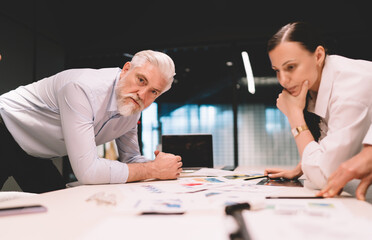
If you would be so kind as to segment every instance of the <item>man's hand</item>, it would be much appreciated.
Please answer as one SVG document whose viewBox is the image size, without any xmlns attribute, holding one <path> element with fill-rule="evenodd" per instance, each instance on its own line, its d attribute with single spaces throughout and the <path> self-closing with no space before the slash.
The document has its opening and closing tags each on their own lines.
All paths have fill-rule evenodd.
<svg viewBox="0 0 372 240">
<path fill-rule="evenodd" d="M 370 145 L 365 147 L 364 147 L 362 151 L 357 155 L 345 162 L 341 164 L 335 172 L 328 178 L 328 182 L 326 187 L 325 187 L 315 195 L 319 196 L 328 197 L 333 197 L 341 193 L 343 188 L 350 180 L 355 179 L 361 179 L 360 183 L 356 190 L 356 195 L 357 199 L 361 200 L 365 200 L 365 195 L 369 186 L 372 184 L 372 146 Z"/>
<path fill-rule="evenodd" d="M 182 163 L 181 158 L 180 156 L 168 153 L 160 152 L 157 149 L 154 153 L 156 157 L 154 161 L 153 162 L 153 174 L 155 178 L 162 179 L 177 179 L 180 174 L 182 170 Z"/>
<path fill-rule="evenodd" d="M 154 178 L 159 179 L 174 179 L 178 178 L 182 170 L 182 166 L 181 157 L 176 155 L 157 151 L 154 151 L 156 157 L 154 161 L 150 161 L 145 163 L 132 163 L 128 164 L 129 173 L 128 177 L 127 182 L 131 182 Z"/>
</svg>

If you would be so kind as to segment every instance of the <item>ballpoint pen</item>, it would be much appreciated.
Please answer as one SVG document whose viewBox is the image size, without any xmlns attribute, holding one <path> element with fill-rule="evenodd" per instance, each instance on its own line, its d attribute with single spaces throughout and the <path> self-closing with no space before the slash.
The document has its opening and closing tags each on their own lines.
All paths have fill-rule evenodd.
<svg viewBox="0 0 372 240">
<path fill-rule="evenodd" d="M 249 177 L 248 177 L 244 179 L 245 181 L 254 179 L 263 178 L 268 178 L 268 176 L 266 175 L 254 175 Z"/>
<path fill-rule="evenodd" d="M 266 199 L 321 199 L 325 197 L 317 196 L 266 196 Z"/>
</svg>

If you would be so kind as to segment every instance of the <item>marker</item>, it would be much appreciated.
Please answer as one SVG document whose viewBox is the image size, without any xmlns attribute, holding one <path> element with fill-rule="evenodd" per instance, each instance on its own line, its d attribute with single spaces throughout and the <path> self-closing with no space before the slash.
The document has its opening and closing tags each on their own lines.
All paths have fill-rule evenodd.
<svg viewBox="0 0 372 240">
<path fill-rule="evenodd" d="M 238 229 L 235 233 L 231 233 L 238 237 L 237 239 L 252 239 L 249 232 L 243 216 L 242 213 L 243 210 L 249 210 L 251 207 L 249 203 L 239 203 L 234 205 L 226 206 L 225 208 L 225 212 L 227 215 L 231 215 L 236 221 L 238 225 Z M 230 239 L 234 239 L 237 237 L 234 237 Z"/>
</svg>

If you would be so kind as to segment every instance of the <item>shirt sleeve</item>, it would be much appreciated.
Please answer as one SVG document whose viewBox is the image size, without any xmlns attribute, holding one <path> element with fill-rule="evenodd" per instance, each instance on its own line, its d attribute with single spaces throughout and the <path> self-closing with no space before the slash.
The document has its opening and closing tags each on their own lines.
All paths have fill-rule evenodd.
<svg viewBox="0 0 372 240">
<path fill-rule="evenodd" d="M 120 137 L 120 138 L 116 139 L 116 143 L 118 148 L 119 156 L 119 160 L 122 162 L 128 163 L 141 162 L 147 162 L 151 160 L 149 159 L 148 159 L 141 155 L 139 148 L 138 139 L 138 135 L 137 124 L 136 126 L 125 134 Z"/>
<path fill-rule="evenodd" d="M 89 100 L 91 93 L 75 83 L 68 83 L 57 92 L 61 120 L 62 130 L 67 151 L 74 173 L 79 182 L 83 184 L 123 183 L 127 181 L 128 175 L 128 168 L 127 164 L 117 161 L 99 158 L 96 147 L 93 122 L 93 112 L 91 104 Z"/>
<path fill-rule="evenodd" d="M 372 125 L 371 125 L 363 141 L 363 145 L 364 144 L 372 145 Z"/>
<path fill-rule="evenodd" d="M 308 186 L 312 186 L 312 188 L 321 189 L 326 185 L 327 179 L 337 168 L 340 164 L 358 153 L 361 149 L 364 136 L 370 124 L 368 116 L 368 107 L 359 102 L 350 100 L 348 102 L 337 100 L 331 106 L 329 114 L 328 129 L 327 136 L 325 137 L 318 143 L 314 141 L 309 143 L 305 148 L 302 157 L 302 169 L 309 183 Z"/>
</svg>

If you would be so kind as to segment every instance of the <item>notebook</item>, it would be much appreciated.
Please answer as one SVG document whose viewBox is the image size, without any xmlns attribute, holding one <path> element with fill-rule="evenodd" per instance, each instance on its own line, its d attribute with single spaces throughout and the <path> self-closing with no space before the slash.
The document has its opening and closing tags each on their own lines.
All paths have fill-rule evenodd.
<svg viewBox="0 0 372 240">
<path fill-rule="evenodd" d="M 176 155 L 180 155 L 182 158 L 183 167 L 182 165 L 183 170 L 197 170 L 201 168 L 213 168 L 213 153 L 212 134 L 174 134 L 170 135 L 162 135 L 162 151 L 166 153 L 171 153 Z"/>
</svg>

